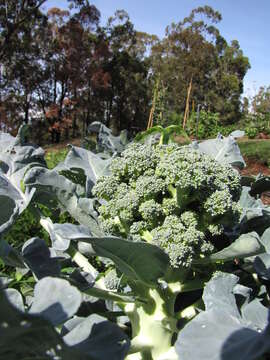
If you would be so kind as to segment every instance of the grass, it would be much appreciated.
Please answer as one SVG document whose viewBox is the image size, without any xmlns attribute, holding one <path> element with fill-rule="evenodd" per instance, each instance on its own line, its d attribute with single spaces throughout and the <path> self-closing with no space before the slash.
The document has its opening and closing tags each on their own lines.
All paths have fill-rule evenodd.
<svg viewBox="0 0 270 360">
<path fill-rule="evenodd" d="M 242 156 L 243 156 L 247 158 L 256 160 L 269 166 L 270 164 L 270 140 L 248 140 L 244 141 L 239 141 L 238 143 Z"/>
</svg>

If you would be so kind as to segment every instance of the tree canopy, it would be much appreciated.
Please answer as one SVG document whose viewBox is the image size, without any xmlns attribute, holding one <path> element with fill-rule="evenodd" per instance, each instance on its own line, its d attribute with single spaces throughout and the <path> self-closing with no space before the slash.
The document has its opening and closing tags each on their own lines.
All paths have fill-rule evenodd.
<svg viewBox="0 0 270 360">
<path fill-rule="evenodd" d="M 169 116 L 171 112 L 183 113 L 187 106 L 201 105 L 207 110 L 218 112 L 224 124 L 238 121 L 241 114 L 241 95 L 243 91 L 243 79 L 250 66 L 248 59 L 243 53 L 237 40 L 228 43 L 220 33 L 217 27 L 222 18 L 220 13 L 208 6 L 195 8 L 188 17 L 167 27 L 165 37 L 161 40 L 155 35 L 137 31 L 125 10 L 119 10 L 109 18 L 105 26 L 100 25 L 100 11 L 87 0 L 69 0 L 67 9 L 51 8 L 45 14 L 43 6 L 46 0 L 0 0 L 0 119 L 2 127 L 17 128 L 22 122 L 33 123 L 33 136 L 37 133 L 47 139 L 50 133 L 52 141 L 59 141 L 61 136 L 67 137 L 84 133 L 91 122 L 98 120 L 111 127 L 115 133 L 124 128 L 138 130 L 146 128 L 157 82 L 161 85 L 163 116 Z"/>
</svg>

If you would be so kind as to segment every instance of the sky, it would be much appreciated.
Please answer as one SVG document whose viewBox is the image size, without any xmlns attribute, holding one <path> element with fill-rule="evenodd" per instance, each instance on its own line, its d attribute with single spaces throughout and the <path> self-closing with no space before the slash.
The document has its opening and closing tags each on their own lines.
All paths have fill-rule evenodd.
<svg viewBox="0 0 270 360">
<path fill-rule="evenodd" d="M 269 24 L 270 4 L 270 0 L 181 0 L 93 0 L 89 2 L 96 6 L 101 13 L 101 24 L 105 24 L 108 17 L 113 15 L 116 10 L 123 9 L 127 11 L 136 30 L 145 32 L 159 36 L 160 38 L 164 37 L 166 26 L 174 22 L 178 22 L 190 14 L 191 10 L 199 6 L 209 5 L 214 9 L 220 12 L 222 16 L 222 20 L 217 26 L 222 36 L 229 42 L 235 39 L 239 41 L 240 46 L 245 56 L 249 58 L 251 67 L 246 74 L 244 81 L 244 95 L 251 96 L 257 92 L 260 86 L 270 86 L 270 29 Z M 45 5 L 48 8 L 55 6 L 62 8 L 66 8 L 66 0 L 48 0 Z"/>
</svg>

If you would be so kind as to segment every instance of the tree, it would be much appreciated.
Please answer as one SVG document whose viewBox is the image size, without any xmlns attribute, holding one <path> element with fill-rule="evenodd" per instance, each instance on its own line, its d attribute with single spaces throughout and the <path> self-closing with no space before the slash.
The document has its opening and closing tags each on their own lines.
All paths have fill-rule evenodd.
<svg viewBox="0 0 270 360">
<path fill-rule="evenodd" d="M 260 87 L 257 93 L 258 94 L 255 94 L 252 100 L 252 107 L 253 113 L 262 114 L 260 115 L 268 116 L 266 115 L 270 116 L 270 86 L 264 86 Z"/>
<path fill-rule="evenodd" d="M 43 104 L 43 108 L 49 110 L 45 113 L 50 124 L 51 131 L 55 132 L 55 140 L 60 141 L 60 132 L 65 132 L 68 137 L 68 129 L 66 128 L 71 122 L 74 136 L 78 126 L 78 122 L 81 118 L 85 121 L 84 114 L 89 111 L 85 111 L 84 106 L 88 106 L 85 100 L 85 94 L 91 92 L 91 79 L 97 56 L 96 45 L 96 32 L 99 21 L 100 14 L 97 9 L 86 1 L 69 1 L 73 12 L 56 8 L 50 9 L 48 13 L 50 29 L 51 40 L 47 49 L 47 58 L 46 65 L 49 70 L 50 75 L 43 87 L 39 99 L 46 99 L 46 103 Z"/>
<path fill-rule="evenodd" d="M 167 89 L 167 108 L 173 111 L 180 113 L 184 112 L 188 90 L 191 86 L 190 97 L 190 103 L 201 104 L 215 113 L 219 111 L 224 122 L 231 122 L 239 117 L 240 96 L 243 90 L 243 78 L 249 66 L 248 58 L 244 57 L 238 43 L 234 40 L 230 46 L 221 35 L 215 24 L 219 22 L 222 18 L 220 13 L 207 6 L 193 9 L 190 16 L 176 24 L 174 23 L 166 29 L 166 36 L 159 43 L 152 47 L 152 60 L 153 72 L 158 76 L 160 76 Z"/>
<path fill-rule="evenodd" d="M 39 11 L 39 8 L 45 1 L 2 1 L 0 4 L 0 40 L 1 44 L 0 55 L 1 66 L 0 95 L 1 106 L 11 119 L 12 118 L 13 125 L 22 121 L 27 123 L 29 120 L 30 112 L 35 110 L 34 92 L 38 84 L 41 80 L 40 73 L 42 66 L 42 44 L 46 35 L 47 17 Z"/>
<path fill-rule="evenodd" d="M 148 76 L 149 64 L 143 56 L 142 40 L 138 47 L 137 42 L 138 35 L 126 12 L 122 10 L 118 10 L 113 17 L 109 18 L 106 26 L 104 29 L 108 42 L 110 54 L 105 69 L 110 75 L 110 85 L 107 94 L 107 122 L 115 133 L 124 128 L 131 129 L 132 127 L 139 128 L 145 128 L 149 109 L 148 86 Z"/>
<path fill-rule="evenodd" d="M 29 32 L 29 24 L 37 19 L 41 19 L 42 15 L 39 9 L 47 0 L 0 0 L 0 61 L 9 57 L 17 50 L 17 46 L 20 41 L 24 36 L 24 34 Z"/>
</svg>

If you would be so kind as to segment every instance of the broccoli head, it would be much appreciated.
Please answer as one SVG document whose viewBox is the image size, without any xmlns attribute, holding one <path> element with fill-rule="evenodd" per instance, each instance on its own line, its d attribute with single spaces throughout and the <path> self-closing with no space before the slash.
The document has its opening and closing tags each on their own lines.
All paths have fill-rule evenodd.
<svg viewBox="0 0 270 360">
<path fill-rule="evenodd" d="M 99 208 L 100 217 L 99 218 L 105 232 L 112 235 L 120 236 L 138 241 L 147 241 L 162 248 L 169 256 L 173 267 L 191 266 L 194 260 L 208 255 L 215 251 L 213 238 L 223 233 L 226 226 L 231 225 L 239 219 L 240 209 L 238 202 L 241 193 L 240 174 L 229 165 L 222 165 L 209 156 L 187 146 L 180 147 L 175 144 L 163 145 L 142 145 L 134 142 L 118 157 L 113 159 L 111 166 L 111 175 L 100 177 L 93 189 L 93 194 L 100 199 L 106 200 Z"/>
</svg>

